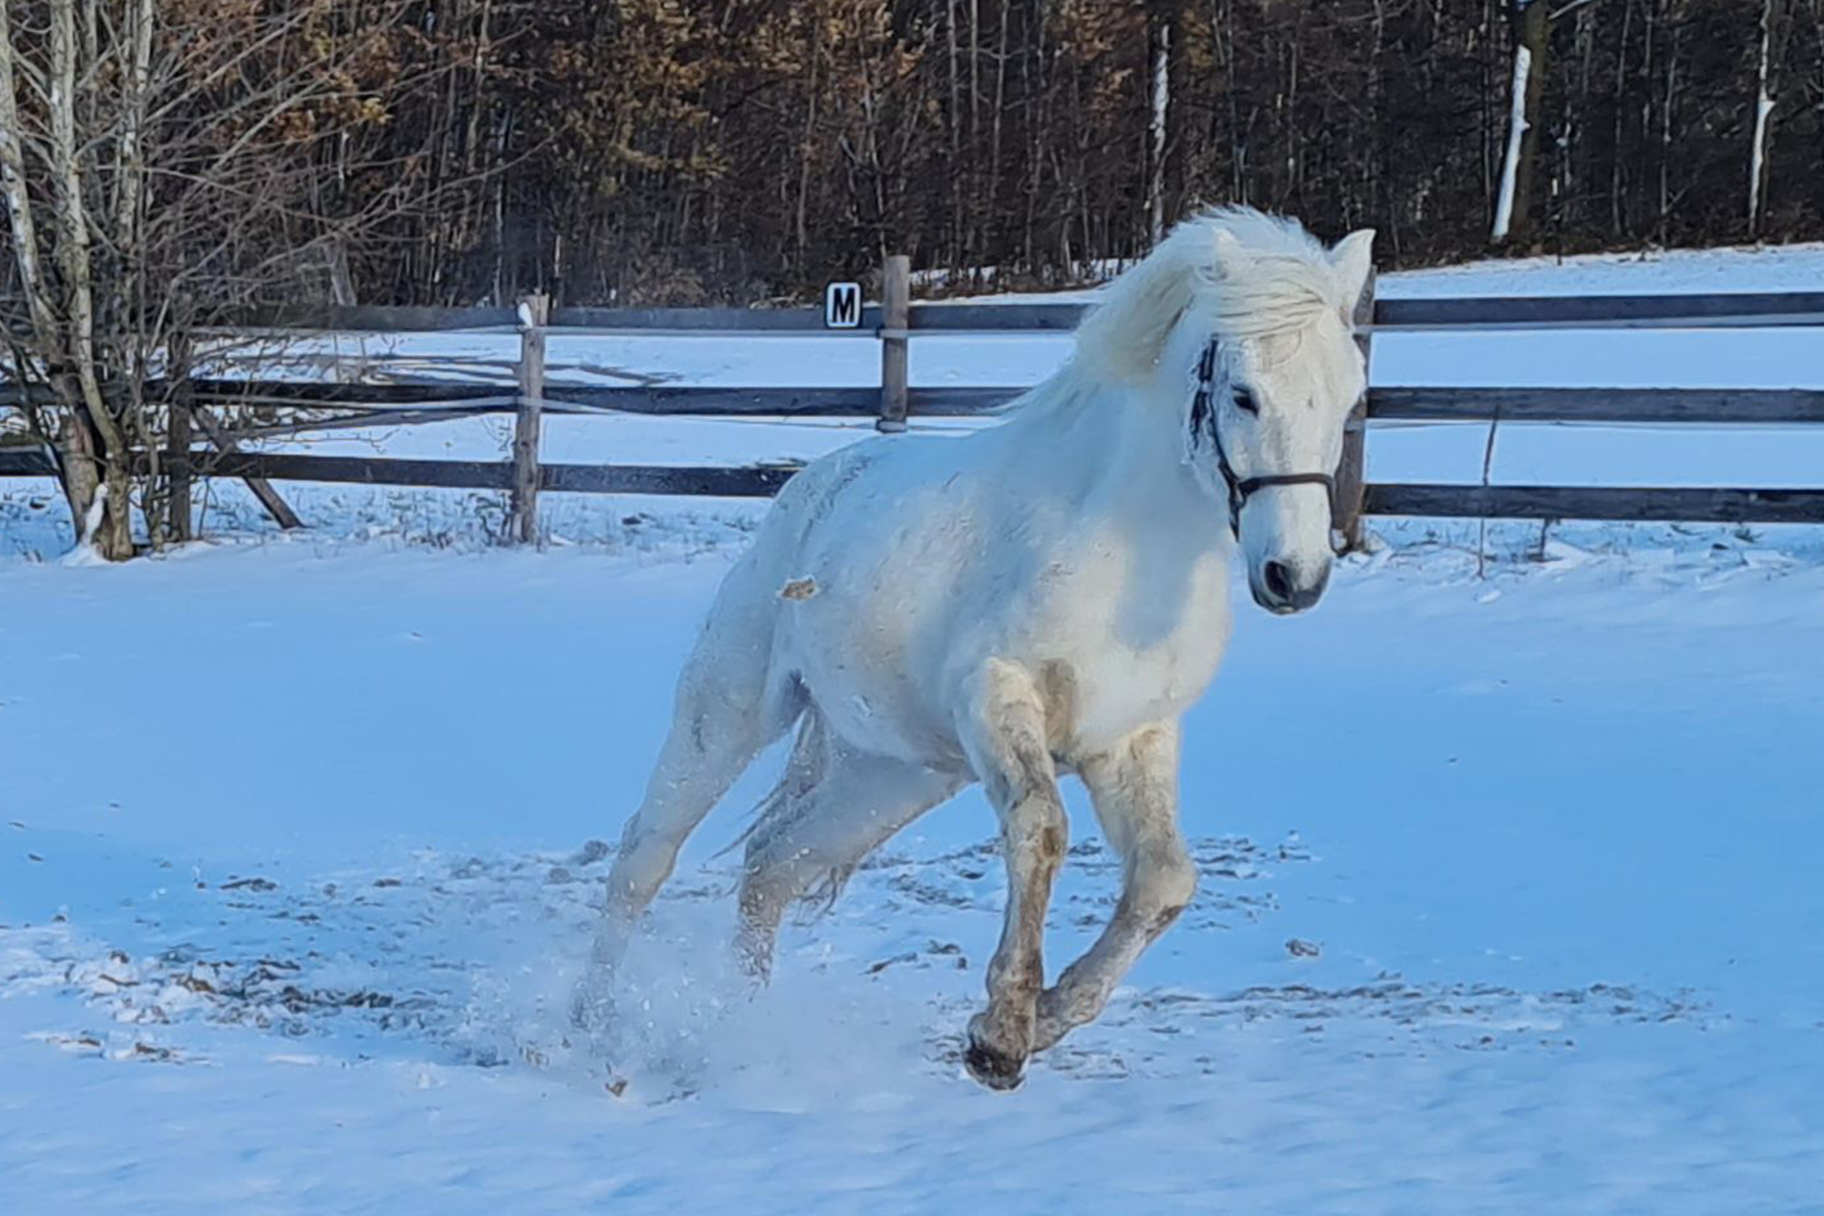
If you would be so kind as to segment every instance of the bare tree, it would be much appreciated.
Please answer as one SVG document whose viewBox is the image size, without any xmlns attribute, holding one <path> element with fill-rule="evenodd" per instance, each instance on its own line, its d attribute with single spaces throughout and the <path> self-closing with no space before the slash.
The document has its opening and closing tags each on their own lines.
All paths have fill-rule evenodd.
<svg viewBox="0 0 1824 1216">
<path fill-rule="evenodd" d="M 9 389 L 30 431 L 53 451 L 80 542 L 117 561 L 187 531 L 188 502 L 160 509 L 190 453 L 165 443 L 174 415 L 183 411 L 191 357 L 209 351 L 207 333 L 241 308 L 328 292 L 331 271 L 405 212 L 427 202 L 413 156 L 397 144 L 366 144 L 362 136 L 443 69 L 420 57 L 399 22 L 411 6 L 394 0 L 326 0 L 320 3 L 219 6 L 199 0 L 94 0 L 8 1 L 0 4 L 0 187 L 4 191 L 12 267 L 24 314 L 7 317 Z M 328 203 L 321 185 L 338 174 L 347 187 Z"/>
</svg>

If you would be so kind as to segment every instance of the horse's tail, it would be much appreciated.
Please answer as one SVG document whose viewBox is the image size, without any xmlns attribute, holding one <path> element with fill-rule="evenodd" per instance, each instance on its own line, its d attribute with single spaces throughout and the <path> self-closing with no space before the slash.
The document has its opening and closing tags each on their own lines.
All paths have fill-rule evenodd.
<svg viewBox="0 0 1824 1216">
<path fill-rule="evenodd" d="M 715 855 L 720 857 L 745 844 L 751 854 L 765 849 L 768 842 L 791 824 L 796 810 L 806 805 L 806 796 L 822 782 L 828 767 L 828 726 L 814 703 L 809 703 L 799 723 L 795 743 L 782 775 L 774 787 L 755 807 L 748 825 L 737 837 Z"/>
</svg>

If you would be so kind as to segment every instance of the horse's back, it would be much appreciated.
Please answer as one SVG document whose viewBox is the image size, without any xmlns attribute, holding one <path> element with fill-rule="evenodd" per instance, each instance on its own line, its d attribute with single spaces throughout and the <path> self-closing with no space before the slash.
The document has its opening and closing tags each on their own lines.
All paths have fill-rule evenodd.
<svg viewBox="0 0 1824 1216">
<path fill-rule="evenodd" d="M 744 564 L 753 567 L 739 577 L 776 600 L 773 661 L 792 670 L 844 740 L 863 751 L 929 761 L 955 750 L 940 685 L 942 656 L 956 650 L 957 601 L 966 598 L 981 564 L 986 487 L 993 483 L 981 467 L 993 459 L 990 433 L 959 438 L 905 435 L 868 439 L 813 462 L 793 478 L 775 501 Z"/>
</svg>

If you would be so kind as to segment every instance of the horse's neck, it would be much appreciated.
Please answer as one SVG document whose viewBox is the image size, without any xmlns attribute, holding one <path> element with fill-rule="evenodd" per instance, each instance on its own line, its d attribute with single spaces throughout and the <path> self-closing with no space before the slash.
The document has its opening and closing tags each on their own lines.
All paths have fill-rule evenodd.
<svg viewBox="0 0 1824 1216">
<path fill-rule="evenodd" d="M 1073 369 L 1048 386 L 1048 391 L 1019 417 L 1012 459 L 1025 474 L 1043 476 L 1053 491 L 1077 501 L 1085 512 L 1122 525 L 1166 534 L 1182 528 L 1191 547 L 1205 547 L 1212 532 L 1207 519 L 1221 509 L 1184 464 L 1184 438 L 1192 370 L 1200 345 L 1191 336 L 1174 334 L 1152 379 L 1147 384 L 1098 378 L 1091 369 Z M 1048 453 L 1043 462 L 1029 459 L 1036 450 Z"/>
</svg>

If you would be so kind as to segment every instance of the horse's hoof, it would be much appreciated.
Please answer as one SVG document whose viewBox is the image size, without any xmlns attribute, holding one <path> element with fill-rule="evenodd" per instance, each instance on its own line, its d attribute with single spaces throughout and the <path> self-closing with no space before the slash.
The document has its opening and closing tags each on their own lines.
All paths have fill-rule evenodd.
<svg viewBox="0 0 1824 1216">
<path fill-rule="evenodd" d="M 973 1078 L 988 1088 L 1000 1091 L 1011 1091 L 1022 1083 L 1024 1059 L 1000 1051 L 971 1036 L 963 1058 L 965 1066 Z"/>
</svg>

